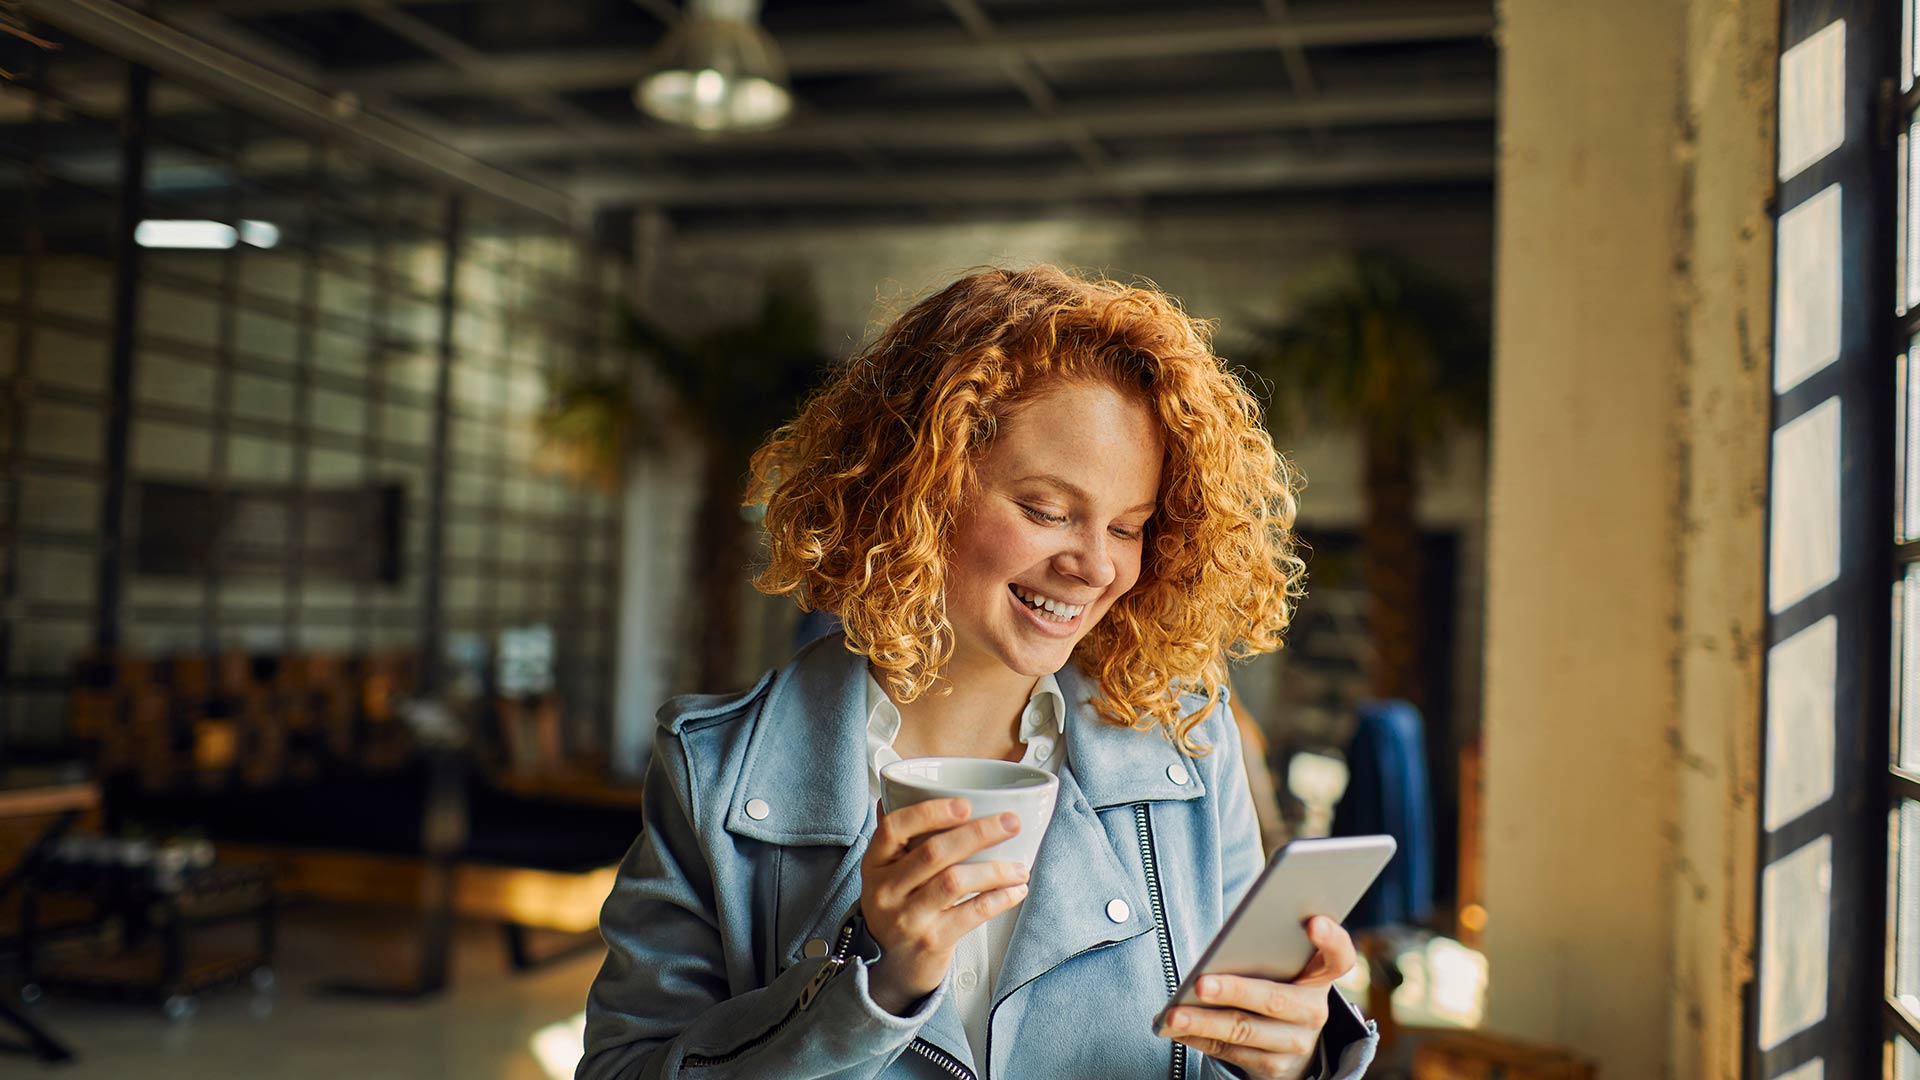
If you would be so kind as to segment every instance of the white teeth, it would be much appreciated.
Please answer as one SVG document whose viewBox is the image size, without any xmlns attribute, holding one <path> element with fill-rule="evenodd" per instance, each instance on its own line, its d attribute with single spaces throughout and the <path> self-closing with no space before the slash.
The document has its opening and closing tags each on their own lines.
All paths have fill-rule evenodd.
<svg viewBox="0 0 1920 1080">
<path fill-rule="evenodd" d="M 1083 605 L 1072 605 L 1034 593 L 1016 585 L 1012 588 L 1016 594 L 1039 614 L 1057 622 L 1070 622 L 1086 609 Z"/>
</svg>

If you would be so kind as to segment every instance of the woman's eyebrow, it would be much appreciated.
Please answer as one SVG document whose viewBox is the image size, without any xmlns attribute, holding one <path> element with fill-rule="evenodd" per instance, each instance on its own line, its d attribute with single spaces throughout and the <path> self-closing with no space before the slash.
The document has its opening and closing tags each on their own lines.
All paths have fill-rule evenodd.
<svg viewBox="0 0 1920 1080">
<path fill-rule="evenodd" d="M 1066 494 L 1083 502 L 1093 502 L 1093 498 L 1085 490 L 1065 479 L 1052 474 L 1034 474 L 1017 479 L 1016 483 L 1038 482 L 1058 488 Z M 1124 512 L 1149 511 L 1155 509 L 1155 502 L 1150 500 L 1136 505 Z"/>
</svg>

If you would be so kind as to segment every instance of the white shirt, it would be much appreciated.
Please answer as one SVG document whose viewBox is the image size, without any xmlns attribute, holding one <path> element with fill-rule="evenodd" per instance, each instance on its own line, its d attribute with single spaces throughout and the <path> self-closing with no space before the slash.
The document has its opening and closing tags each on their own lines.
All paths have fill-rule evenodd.
<svg viewBox="0 0 1920 1080">
<path fill-rule="evenodd" d="M 957 945 L 953 963 L 951 988 L 975 1062 L 984 1066 L 989 1015 L 998 974 L 1019 913 L 1018 905 L 967 933 Z M 1020 763 L 1057 773 L 1064 754 L 1063 738 L 1066 715 L 1064 697 L 1051 673 L 1038 680 L 1021 717 L 1019 737 L 1026 748 Z M 867 753 L 871 800 L 880 799 L 879 769 L 902 758 L 892 748 L 902 717 L 870 671 L 867 677 Z"/>
</svg>

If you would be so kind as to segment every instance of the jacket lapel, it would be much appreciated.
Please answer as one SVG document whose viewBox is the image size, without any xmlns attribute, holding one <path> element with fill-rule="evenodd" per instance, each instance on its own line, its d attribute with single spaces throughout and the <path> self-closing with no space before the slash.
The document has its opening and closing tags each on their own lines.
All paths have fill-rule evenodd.
<svg viewBox="0 0 1920 1080">
<path fill-rule="evenodd" d="M 1159 732 L 1130 730 L 1107 723 L 1092 707 L 1095 684 L 1071 665 L 1056 675 L 1071 714 L 1065 733 L 1067 756 L 1054 813 L 1035 862 L 1029 895 L 1021 906 L 994 991 L 995 1007 L 1013 992 L 1079 953 L 1149 932 L 1154 926 L 1150 900 L 1138 868 L 1123 861 L 1097 811 L 1144 801 L 1193 799 L 1203 794 L 1198 773 Z M 1186 783 L 1175 783 L 1174 775 L 1185 776 Z"/>
<path fill-rule="evenodd" d="M 1111 726 L 1092 709 L 1095 684 L 1071 663 L 1056 675 L 1069 715 L 1058 799 L 994 989 L 995 1008 L 1014 991 L 1081 952 L 1152 931 L 1154 923 L 1147 892 L 1136 867 L 1124 862 L 1096 812 L 1134 802 L 1195 799 L 1204 794 L 1199 772 L 1161 733 Z M 726 830 L 738 836 L 785 846 L 844 847 L 823 888 L 811 882 L 782 882 L 781 889 L 820 889 L 820 902 L 777 947 L 788 966 L 800 962 L 808 939 L 828 939 L 853 912 L 861 894 L 860 864 L 876 818 L 867 780 L 864 657 L 846 650 L 842 634 L 832 634 L 807 647 L 773 679 L 747 746 L 725 818 Z M 919 1032 L 929 1042 L 978 1072 L 951 993 Z M 1123 919 L 1113 919 L 1115 899 L 1127 905 Z"/>
</svg>

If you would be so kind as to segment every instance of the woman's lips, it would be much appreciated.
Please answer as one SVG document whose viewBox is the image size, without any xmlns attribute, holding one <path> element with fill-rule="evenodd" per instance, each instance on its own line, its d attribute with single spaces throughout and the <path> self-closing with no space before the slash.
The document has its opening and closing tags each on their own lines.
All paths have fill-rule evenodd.
<svg viewBox="0 0 1920 1080">
<path fill-rule="evenodd" d="M 1009 603 L 1018 609 L 1030 625 L 1048 636 L 1059 638 L 1071 637 L 1077 631 L 1086 615 L 1088 609 L 1084 607 L 1080 613 L 1067 621 L 1056 621 L 1048 618 L 1019 598 L 1010 586 L 1006 591 Z"/>
</svg>

